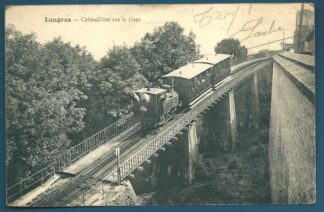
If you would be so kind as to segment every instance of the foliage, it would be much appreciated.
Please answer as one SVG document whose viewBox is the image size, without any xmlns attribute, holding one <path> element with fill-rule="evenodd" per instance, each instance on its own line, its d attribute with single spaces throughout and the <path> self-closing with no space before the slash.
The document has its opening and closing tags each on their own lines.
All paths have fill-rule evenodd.
<svg viewBox="0 0 324 212">
<path fill-rule="evenodd" d="M 154 29 L 153 33 L 147 33 L 141 40 L 141 42 L 136 43 L 134 47 L 132 48 L 132 52 L 140 66 L 141 73 L 151 82 L 157 85 L 161 76 L 170 72 L 188 63 L 189 62 L 193 61 L 199 57 L 199 46 L 194 43 L 195 36 L 191 31 L 188 36 L 184 34 L 184 30 L 178 23 L 174 22 L 167 22 L 163 27 L 159 27 Z"/>
<path fill-rule="evenodd" d="M 234 55 L 235 57 L 242 58 L 246 58 L 247 56 L 248 51 L 246 47 L 245 46 L 241 46 L 240 42 L 238 39 L 230 38 L 228 39 L 224 39 L 216 45 L 215 50 L 216 53 L 221 53 Z"/>
<path fill-rule="evenodd" d="M 110 50 L 108 51 L 106 56 L 102 58 L 91 77 L 91 83 L 94 85 L 89 93 L 88 112 L 86 118 L 86 122 L 90 124 L 86 128 L 91 132 L 95 132 L 105 127 L 111 123 L 123 113 L 127 113 L 132 102 L 132 91 L 145 86 L 147 82 L 146 78 L 139 73 L 139 65 L 131 53 L 129 48 L 125 46 L 115 46 Z"/>
<path fill-rule="evenodd" d="M 92 55 L 78 45 L 74 47 L 58 38 L 44 44 L 37 43 L 35 34 L 23 34 L 19 32 L 12 26 L 7 26 L 5 38 L 6 46 L 5 50 L 6 70 L 6 131 L 7 135 L 6 142 L 7 173 L 9 185 L 42 168 L 53 161 L 56 155 L 110 124 L 125 113 L 129 112 L 132 105 L 132 91 L 150 84 L 156 84 L 161 75 L 165 74 L 197 58 L 199 54 L 198 46 L 194 42 L 195 34 L 184 35 L 184 29 L 174 22 L 169 22 L 162 27 L 158 27 L 151 33 L 147 33 L 143 39 L 131 48 L 124 46 L 115 46 L 98 62 L 94 61 Z"/>
<path fill-rule="evenodd" d="M 69 135 L 81 131 L 84 126 L 83 118 L 85 114 L 85 109 L 78 107 L 78 102 L 82 99 L 88 98 L 82 91 L 90 88 L 90 84 L 87 81 L 87 71 L 94 65 L 94 61 L 91 55 L 79 47 L 72 47 L 69 43 L 65 43 L 58 38 L 43 45 L 39 44 L 36 40 L 35 34 L 29 34 L 25 35 L 15 30 L 13 26 L 6 27 L 6 71 L 6 103 L 7 157 L 7 167 L 9 184 L 14 182 L 27 175 L 52 162 L 55 155 L 69 147 L 70 143 Z"/>
</svg>

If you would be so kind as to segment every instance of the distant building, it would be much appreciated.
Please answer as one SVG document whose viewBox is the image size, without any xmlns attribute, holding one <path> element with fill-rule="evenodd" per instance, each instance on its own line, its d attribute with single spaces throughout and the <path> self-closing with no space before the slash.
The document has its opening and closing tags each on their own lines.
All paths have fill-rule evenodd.
<svg viewBox="0 0 324 212">
<path fill-rule="evenodd" d="M 308 9 L 304 9 L 303 11 L 303 15 L 301 27 L 300 26 L 301 11 L 297 11 L 296 18 L 296 29 L 294 35 L 294 49 L 301 53 L 314 54 L 315 48 L 315 36 L 314 29 L 315 31 L 314 18 L 314 13 L 313 11 Z M 299 49 L 298 46 L 298 40 L 299 42 Z M 299 30 L 301 30 L 300 34 Z"/>
<path fill-rule="evenodd" d="M 292 51 L 294 48 L 294 43 L 285 43 L 281 42 L 280 45 L 281 45 L 283 50 L 286 51 Z"/>
</svg>

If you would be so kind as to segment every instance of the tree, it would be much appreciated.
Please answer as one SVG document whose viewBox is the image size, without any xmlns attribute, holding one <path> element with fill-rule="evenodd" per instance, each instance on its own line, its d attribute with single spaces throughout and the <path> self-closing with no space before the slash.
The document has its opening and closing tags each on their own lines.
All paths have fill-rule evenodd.
<svg viewBox="0 0 324 212">
<path fill-rule="evenodd" d="M 29 34 L 25 35 L 15 30 L 11 25 L 6 28 L 6 58 L 6 101 L 7 159 L 8 183 L 11 184 L 20 179 L 36 171 L 52 162 L 56 155 L 70 147 L 71 135 L 81 131 L 84 126 L 83 118 L 85 114 L 85 109 L 78 106 L 80 100 L 88 98 L 82 91 L 90 88 L 87 78 L 87 68 L 91 69 L 94 64 L 94 60 L 85 50 L 78 47 L 73 47 L 69 44 L 57 39 L 42 45 L 37 42 L 35 34 Z"/>
<path fill-rule="evenodd" d="M 140 66 L 139 65 L 131 53 L 129 48 L 125 46 L 114 46 L 101 60 L 91 76 L 92 89 L 88 92 L 89 99 L 87 107 L 86 123 L 90 123 L 86 128 L 89 133 L 93 133 L 109 125 L 124 113 L 129 113 L 129 107 L 132 103 L 132 92 L 137 89 L 146 86 L 147 82 L 146 78 L 139 73 Z"/>
<path fill-rule="evenodd" d="M 184 30 L 178 23 L 174 22 L 167 22 L 163 27 L 159 27 L 154 29 L 152 33 L 147 33 L 141 40 L 141 42 L 136 43 L 132 49 L 132 53 L 135 57 L 140 66 L 140 71 L 148 80 L 154 84 L 159 84 L 159 80 L 161 76 L 170 72 L 188 63 L 189 62 L 193 61 L 199 57 L 199 46 L 195 42 L 195 36 L 191 31 L 188 35 L 184 35 Z"/>
<path fill-rule="evenodd" d="M 248 51 L 246 47 L 245 46 L 241 46 L 240 42 L 238 39 L 230 38 L 228 39 L 224 39 L 216 45 L 215 49 L 215 53 L 221 53 L 233 55 L 235 57 L 239 59 L 246 59 Z"/>
</svg>

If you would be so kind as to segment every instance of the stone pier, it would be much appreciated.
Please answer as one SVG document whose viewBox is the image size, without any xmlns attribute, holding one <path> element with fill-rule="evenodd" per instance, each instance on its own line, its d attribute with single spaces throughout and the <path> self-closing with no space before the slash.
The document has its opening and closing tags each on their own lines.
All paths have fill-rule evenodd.
<svg viewBox="0 0 324 212">
<path fill-rule="evenodd" d="M 229 103 L 230 119 L 231 137 L 232 146 L 232 150 L 235 150 L 235 148 L 237 140 L 237 135 L 238 137 L 237 130 L 237 122 L 235 106 L 234 92 L 233 88 L 229 93 Z"/>
<path fill-rule="evenodd" d="M 256 72 L 253 77 L 253 93 L 255 100 L 255 106 L 254 119 L 254 123 L 256 130 L 259 126 L 260 114 L 260 102 L 259 97 L 258 80 L 258 75 Z"/>
<path fill-rule="evenodd" d="M 150 163 L 145 163 L 142 165 L 143 169 L 134 171 L 130 180 L 136 193 L 138 194 L 151 192 L 164 187 L 169 186 L 183 184 L 191 184 L 195 176 L 195 169 L 198 158 L 198 154 L 199 137 L 197 134 L 197 119 L 191 123 L 177 135 L 176 139 L 173 139 L 154 155 L 150 159 Z"/>
<path fill-rule="evenodd" d="M 187 176 L 187 180 L 186 180 L 188 184 L 191 184 L 193 179 L 194 179 L 195 173 L 195 163 L 198 159 L 198 143 L 199 145 L 198 139 L 196 125 L 197 121 L 194 121 L 189 127 L 188 125 L 187 140 L 187 151 L 186 151 L 188 155 L 188 163 Z"/>
</svg>

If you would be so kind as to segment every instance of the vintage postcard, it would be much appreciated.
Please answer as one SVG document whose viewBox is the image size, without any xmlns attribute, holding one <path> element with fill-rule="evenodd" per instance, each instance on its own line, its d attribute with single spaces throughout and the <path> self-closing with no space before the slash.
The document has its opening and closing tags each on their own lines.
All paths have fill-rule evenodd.
<svg viewBox="0 0 324 212">
<path fill-rule="evenodd" d="M 5 12 L 6 172 L 6 191 L 7 205 L 11 207 L 38 207 L 174 205 L 236 204 L 316 204 L 315 73 L 315 38 L 314 3 L 243 4 L 176 4 L 120 5 L 7 5 Z"/>
</svg>

